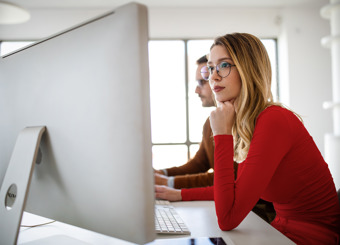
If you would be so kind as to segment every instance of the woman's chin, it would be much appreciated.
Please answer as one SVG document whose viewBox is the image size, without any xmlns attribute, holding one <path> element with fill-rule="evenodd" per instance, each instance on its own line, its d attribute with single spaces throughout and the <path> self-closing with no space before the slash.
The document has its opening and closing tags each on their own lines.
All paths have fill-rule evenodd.
<svg viewBox="0 0 340 245">
<path fill-rule="evenodd" d="M 218 102 L 224 103 L 225 102 L 232 100 L 231 98 L 221 97 L 217 97 L 216 100 Z"/>
</svg>

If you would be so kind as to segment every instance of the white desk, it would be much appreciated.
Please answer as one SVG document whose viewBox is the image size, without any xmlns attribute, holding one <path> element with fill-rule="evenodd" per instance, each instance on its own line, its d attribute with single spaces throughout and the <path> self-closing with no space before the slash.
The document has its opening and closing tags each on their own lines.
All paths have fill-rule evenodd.
<svg viewBox="0 0 340 245">
<path fill-rule="evenodd" d="M 264 245 L 268 244 L 283 245 L 295 244 L 255 214 L 251 212 L 236 229 L 229 231 L 221 231 L 218 226 L 215 211 L 214 202 L 210 201 L 201 201 L 199 202 L 176 202 L 172 203 L 191 231 L 191 237 L 221 237 L 225 240 L 228 245 L 250 245 L 254 245 L 259 244 Z M 103 235 L 59 222 L 56 222 L 48 225 L 34 228 L 21 228 L 18 240 L 18 244 L 42 244 L 46 245 L 46 241 L 40 240 L 48 237 L 61 235 L 58 239 L 65 237 L 71 239 L 73 238 L 91 244 L 98 245 L 107 244 L 118 245 L 133 245 L 131 243 Z M 22 224 L 37 224 L 46 222 L 45 218 L 25 213 L 23 219 Z M 181 235 L 157 235 L 157 239 L 176 238 L 190 237 Z M 76 240 L 71 242 L 72 245 L 77 245 Z"/>
</svg>

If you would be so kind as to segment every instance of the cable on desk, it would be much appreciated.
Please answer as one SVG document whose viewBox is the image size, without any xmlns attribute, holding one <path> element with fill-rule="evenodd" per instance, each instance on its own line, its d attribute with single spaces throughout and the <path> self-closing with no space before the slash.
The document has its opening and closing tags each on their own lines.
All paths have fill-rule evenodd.
<svg viewBox="0 0 340 245">
<path fill-rule="evenodd" d="M 56 222 L 55 220 L 49 222 L 33 225 L 22 225 L 19 227 L 23 227 L 32 228 L 42 226 L 50 224 Z"/>
</svg>

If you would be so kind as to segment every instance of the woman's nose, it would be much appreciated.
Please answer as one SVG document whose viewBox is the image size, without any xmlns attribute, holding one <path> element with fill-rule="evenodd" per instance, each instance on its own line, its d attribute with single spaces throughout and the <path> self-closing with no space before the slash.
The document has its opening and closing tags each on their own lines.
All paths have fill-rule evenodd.
<svg viewBox="0 0 340 245">
<path fill-rule="evenodd" d="M 218 73 L 217 70 L 218 69 L 214 69 L 210 75 L 210 80 L 216 81 L 220 81 L 221 79 L 221 78 Z"/>
</svg>

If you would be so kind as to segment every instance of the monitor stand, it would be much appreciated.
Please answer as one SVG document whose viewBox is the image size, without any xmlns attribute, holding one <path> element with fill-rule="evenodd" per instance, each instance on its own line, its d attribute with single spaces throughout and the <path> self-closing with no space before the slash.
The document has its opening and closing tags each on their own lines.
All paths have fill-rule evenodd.
<svg viewBox="0 0 340 245">
<path fill-rule="evenodd" d="M 22 217 L 23 211 L 25 207 L 28 192 L 34 167 L 36 162 L 39 162 L 39 147 L 42 135 L 45 131 L 45 126 L 41 126 L 37 127 L 27 127 L 20 132 L 15 144 L 9 164 L 0 191 L 0 231 L 1 243 L 6 244 L 17 244 L 17 240 Z"/>
</svg>

